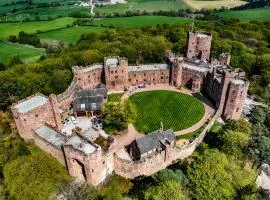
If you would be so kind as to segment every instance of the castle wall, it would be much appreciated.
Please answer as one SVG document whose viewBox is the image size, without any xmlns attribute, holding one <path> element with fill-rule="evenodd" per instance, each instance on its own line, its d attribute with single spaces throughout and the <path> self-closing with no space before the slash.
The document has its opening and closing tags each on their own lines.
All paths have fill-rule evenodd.
<svg viewBox="0 0 270 200">
<path fill-rule="evenodd" d="M 182 85 L 189 87 L 191 89 L 192 89 L 192 85 L 194 80 L 196 81 L 196 84 L 199 84 L 198 89 L 199 87 L 200 89 L 203 83 L 204 75 L 204 73 L 193 70 L 187 68 L 183 68 L 182 71 L 182 76 L 181 81 Z M 199 79 L 199 83 L 198 82 Z"/>
<path fill-rule="evenodd" d="M 60 149 L 54 146 L 50 143 L 45 140 L 36 134 L 34 134 L 34 141 L 37 146 L 44 151 L 50 155 L 58 160 L 62 165 L 66 166 L 64 154 L 62 149 L 60 147 Z"/>
<path fill-rule="evenodd" d="M 78 69 L 74 70 L 74 73 L 77 79 L 77 85 L 79 88 L 86 89 L 94 88 L 99 84 L 102 82 L 101 77 L 102 77 L 103 67 L 102 65 L 94 66 L 96 65 L 86 68 Z"/>
<path fill-rule="evenodd" d="M 158 70 L 153 70 L 137 71 L 133 71 L 128 73 L 128 85 L 133 86 L 134 86 L 145 83 L 146 84 L 150 85 L 151 84 L 160 84 L 164 83 L 169 84 L 169 69 L 162 69 Z"/>
</svg>

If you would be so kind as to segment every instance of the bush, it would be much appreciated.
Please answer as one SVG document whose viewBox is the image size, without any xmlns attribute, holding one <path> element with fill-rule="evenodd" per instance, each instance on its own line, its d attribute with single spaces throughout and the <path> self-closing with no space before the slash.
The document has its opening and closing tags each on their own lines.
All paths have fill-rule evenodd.
<svg viewBox="0 0 270 200">
<path fill-rule="evenodd" d="M 11 42 L 16 43 L 18 41 L 16 36 L 14 35 L 10 35 L 8 40 Z"/>
</svg>

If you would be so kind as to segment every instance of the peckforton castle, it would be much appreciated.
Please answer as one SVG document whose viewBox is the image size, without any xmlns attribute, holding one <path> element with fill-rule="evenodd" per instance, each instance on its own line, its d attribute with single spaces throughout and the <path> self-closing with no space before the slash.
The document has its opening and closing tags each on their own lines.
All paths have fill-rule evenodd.
<svg viewBox="0 0 270 200">
<path fill-rule="evenodd" d="M 165 55 L 165 64 L 135 65 L 129 65 L 127 58 L 113 57 L 105 58 L 103 64 L 93 64 L 92 66 L 78 67 L 73 68 L 74 77 L 72 83 L 64 93 L 57 95 L 52 94 L 48 97 L 41 94 L 31 96 L 12 105 L 12 112 L 20 135 L 26 142 L 33 142 L 43 150 L 54 157 L 67 168 L 70 174 L 75 177 L 81 176 L 88 183 L 96 186 L 104 182 L 113 173 L 132 179 L 142 176 L 147 176 L 167 167 L 178 160 L 183 159 L 192 154 L 198 144 L 202 141 L 205 134 L 211 127 L 217 118 L 221 116 L 226 119 L 239 119 L 242 114 L 243 106 L 249 84 L 244 72 L 239 69 L 233 69 L 229 66 L 230 60 L 230 53 L 222 53 L 219 58 L 210 60 L 210 54 L 212 35 L 208 33 L 188 32 L 187 49 L 185 56 L 179 56 L 167 51 Z M 119 147 L 116 140 L 105 133 L 102 129 L 94 127 L 84 127 L 88 122 L 88 117 L 99 113 L 102 101 L 107 98 L 107 91 L 123 91 L 130 87 L 135 87 L 142 84 L 148 85 L 159 84 L 164 84 L 178 87 L 185 86 L 194 92 L 202 92 L 215 106 L 216 112 L 202 132 L 193 142 L 180 147 L 176 145 L 174 132 L 170 130 L 165 131 L 159 130 Z M 68 134 L 62 122 L 71 114 L 82 118 Z M 100 141 L 106 141 L 109 145 L 105 147 Z M 101 82 L 106 87 L 100 87 Z"/>
</svg>

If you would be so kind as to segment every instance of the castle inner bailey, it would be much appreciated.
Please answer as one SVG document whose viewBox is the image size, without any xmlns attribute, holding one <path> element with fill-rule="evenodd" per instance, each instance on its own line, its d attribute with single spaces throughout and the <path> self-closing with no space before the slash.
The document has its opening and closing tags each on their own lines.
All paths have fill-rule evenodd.
<svg viewBox="0 0 270 200">
<path fill-rule="evenodd" d="M 198 144 L 202 141 L 204 136 L 214 123 L 217 118 L 221 116 L 226 119 L 237 119 L 241 118 L 245 98 L 247 94 L 249 83 L 241 69 L 231 69 L 230 64 L 230 53 L 222 53 L 218 59 L 210 59 L 210 54 L 212 35 L 207 33 L 188 32 L 187 51 L 185 56 L 176 55 L 169 51 L 165 53 L 164 63 L 141 65 L 129 65 L 127 58 L 115 57 L 104 58 L 104 63 L 87 66 L 79 66 L 73 67 L 73 80 L 68 89 L 63 94 L 46 96 L 41 94 L 36 94 L 13 104 L 11 108 L 20 136 L 27 142 L 33 142 L 47 153 L 54 157 L 67 168 L 70 174 L 75 177 L 80 177 L 89 183 L 96 186 L 104 182 L 114 173 L 127 178 L 133 178 L 150 175 L 166 167 L 171 164 L 192 154 Z M 131 87 L 136 87 L 140 85 L 152 85 L 155 84 L 165 84 L 177 87 L 184 86 L 195 92 L 200 92 L 212 102 L 217 112 L 198 137 L 191 143 L 180 147 L 176 146 L 173 130 L 159 130 L 132 142 L 121 148 L 117 148 L 117 141 L 105 133 L 101 128 L 90 126 L 84 126 L 90 124 L 90 120 L 86 117 L 98 113 L 107 91 L 123 91 Z M 75 115 L 74 106 L 80 115 L 86 114 L 70 132 L 62 131 L 66 129 L 64 122 L 71 115 Z M 102 145 L 105 140 L 108 146 Z M 95 108 L 95 113 L 91 110 Z M 97 96 L 99 92 L 101 96 Z"/>
</svg>

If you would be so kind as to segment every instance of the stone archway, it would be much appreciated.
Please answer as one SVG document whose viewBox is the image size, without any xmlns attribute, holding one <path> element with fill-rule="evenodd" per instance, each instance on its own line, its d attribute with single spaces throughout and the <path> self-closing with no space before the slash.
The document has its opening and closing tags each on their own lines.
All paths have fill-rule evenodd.
<svg viewBox="0 0 270 200">
<path fill-rule="evenodd" d="M 76 159 L 71 159 L 71 169 L 69 170 L 72 170 L 72 175 L 77 178 L 84 182 L 86 181 L 86 173 L 85 168 L 83 163 Z"/>
</svg>

